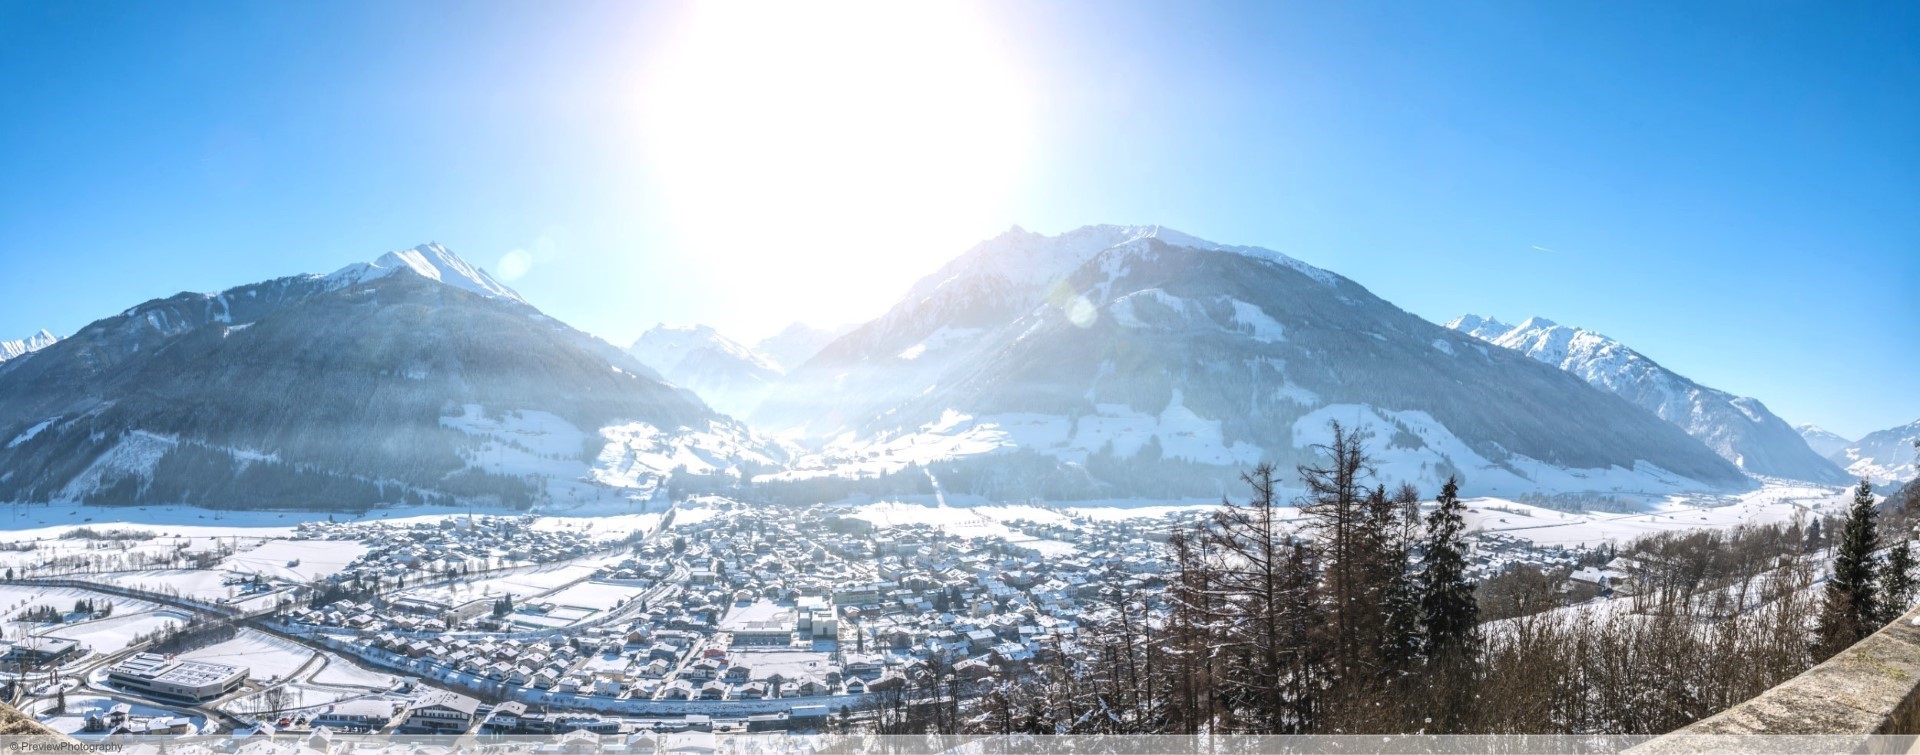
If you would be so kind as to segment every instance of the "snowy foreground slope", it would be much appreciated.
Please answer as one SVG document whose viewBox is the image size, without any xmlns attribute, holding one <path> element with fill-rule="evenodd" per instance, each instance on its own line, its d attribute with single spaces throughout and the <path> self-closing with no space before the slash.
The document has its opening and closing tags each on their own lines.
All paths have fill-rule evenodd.
<svg viewBox="0 0 1920 755">
<path fill-rule="evenodd" d="M 1769 411 L 1758 399 L 1736 396 L 1701 385 L 1666 368 L 1620 342 L 1593 331 L 1561 325 L 1535 316 L 1514 327 L 1470 313 L 1448 323 L 1447 327 L 1566 370 L 1598 388 L 1620 396 L 1680 428 L 1750 474 L 1830 484 L 1847 484 L 1849 476 L 1810 448 L 1800 432 Z"/>
<path fill-rule="evenodd" d="M 1266 458 L 1286 468 L 1310 459 L 1334 420 L 1369 433 L 1385 478 L 1435 487 L 1449 475 L 1460 475 L 1469 493 L 1636 492 L 1750 488 L 1741 470 L 1671 425 L 1560 370 L 1411 316 L 1347 279 L 1269 250 L 1216 244 L 1159 227 L 1090 226 L 1054 237 L 1016 230 L 982 243 L 924 280 L 887 314 L 835 341 L 790 376 L 751 417 L 765 429 L 825 439 L 814 451 L 766 481 L 899 474 L 930 466 L 950 493 L 1063 498 L 1218 495 L 1248 466 Z"/>
<path fill-rule="evenodd" d="M 436 245 L 425 245 L 326 275 L 293 276 L 211 294 L 184 294 L 145 303 L 96 323 L 30 357 L 0 364 L 0 501 L 79 501 L 105 503 L 192 503 L 212 506 L 357 508 L 383 503 L 593 504 L 652 499 L 677 469 L 692 473 L 739 472 L 778 463 L 778 452 L 686 391 L 675 388 L 619 349 L 546 316 L 480 269 Z"/>
</svg>

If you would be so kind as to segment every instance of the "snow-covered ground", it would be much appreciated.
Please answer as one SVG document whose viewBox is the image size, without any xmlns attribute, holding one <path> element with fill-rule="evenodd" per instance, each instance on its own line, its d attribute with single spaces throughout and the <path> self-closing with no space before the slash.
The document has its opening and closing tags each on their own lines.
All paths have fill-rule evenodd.
<svg viewBox="0 0 1920 755">
<path fill-rule="evenodd" d="M 383 690 L 391 688 L 400 681 L 398 677 L 361 666 L 338 654 L 323 653 L 326 665 L 308 680 L 317 685 L 360 687 Z"/>
<path fill-rule="evenodd" d="M 589 563 L 569 562 L 540 567 L 517 570 L 509 574 L 465 582 L 410 589 L 400 595 L 454 605 L 479 598 L 512 595 L 517 602 L 545 595 L 566 586 L 589 578 L 596 567 Z"/>
<path fill-rule="evenodd" d="M 481 445 L 468 456 L 468 467 L 532 479 L 543 485 L 555 508 L 588 508 L 600 510 L 654 500 L 676 468 L 700 474 L 736 470 L 738 460 L 774 463 L 758 450 L 765 443 L 737 426 L 712 421 L 707 427 L 667 430 L 637 421 L 598 429 L 590 433 L 553 414 L 528 409 L 489 413 L 481 405 L 465 405 L 460 416 L 441 417 L 441 425 L 474 437 Z M 590 438 L 603 444 L 590 465 L 580 457 Z"/>
<path fill-rule="evenodd" d="M 1464 501 L 1470 510 L 1466 517 L 1469 530 L 1505 533 L 1543 546 L 1592 546 L 1604 541 L 1625 542 L 1644 535 L 1673 530 L 1729 528 L 1747 523 L 1761 524 L 1790 521 L 1796 516 L 1812 517 L 1842 513 L 1851 499 L 1850 489 L 1791 483 L 1771 483 L 1756 491 L 1723 498 L 1668 497 L 1653 503 L 1645 513 L 1562 512 L 1498 498 L 1475 498 Z"/>
<path fill-rule="evenodd" d="M 650 533 L 657 529 L 664 513 L 646 513 L 642 514 L 625 514 L 591 517 L 579 517 L 565 516 L 543 517 L 535 521 L 533 529 L 545 531 L 576 531 L 598 539 L 618 539 L 637 532 Z"/>
<path fill-rule="evenodd" d="M 285 680 L 314 657 L 315 650 L 293 641 L 244 628 L 234 639 L 185 653 L 181 657 L 217 663 L 249 667 L 249 678 L 258 681 Z"/>
<path fill-rule="evenodd" d="M 847 435 L 829 444 L 819 453 L 797 459 L 788 470 L 759 476 L 755 480 L 788 480 L 824 477 L 866 477 L 900 472 L 916 464 L 923 466 L 944 460 L 1025 449 L 1034 450 L 1068 461 L 1081 461 L 1109 445 L 1118 456 L 1128 457 L 1156 438 L 1165 457 L 1226 466 L 1249 466 L 1259 461 L 1262 449 L 1242 442 L 1226 443 L 1220 421 L 1204 419 L 1185 406 L 1177 389 L 1166 407 L 1156 414 L 1137 412 L 1123 405 L 1099 404 L 1097 414 L 1074 418 L 1062 415 L 1014 413 L 974 416 L 950 410 L 938 420 L 908 432 L 865 439 Z"/>
<path fill-rule="evenodd" d="M 86 737 L 83 732 L 86 716 L 95 713 L 104 714 L 116 705 L 123 704 L 129 705 L 131 715 L 137 718 L 148 718 L 168 716 L 188 716 L 196 727 L 204 725 L 204 717 L 192 716 L 181 710 L 161 707 L 131 698 L 123 699 L 89 695 L 68 695 L 66 699 L 66 709 L 63 714 L 40 718 L 41 723 L 58 732 L 72 736 Z M 32 708 L 37 712 L 51 705 L 54 701 L 38 701 Z"/>
<path fill-rule="evenodd" d="M 233 577 L 228 572 L 220 570 L 158 569 L 94 575 L 100 580 L 125 587 L 151 592 L 191 598 L 204 602 L 217 602 L 241 596 L 240 586 L 225 583 Z"/>
<path fill-rule="evenodd" d="M 269 577 L 301 582 L 307 582 L 337 573 L 367 551 L 367 546 L 358 542 L 346 541 L 290 540 L 269 540 L 255 548 L 230 556 L 219 568 L 230 571 L 256 573 Z"/>
<path fill-rule="evenodd" d="M 269 717 L 296 712 L 318 712 L 310 710 L 338 702 L 368 696 L 364 691 L 294 682 L 277 687 L 277 692 L 262 691 L 233 700 L 221 706 L 221 709 L 244 718 Z"/>
<path fill-rule="evenodd" d="M 68 630 L 77 627 L 78 623 L 53 625 L 16 621 L 15 617 L 23 610 L 37 606 L 50 606 L 65 615 L 73 609 L 77 600 L 91 601 L 97 610 L 110 605 L 114 616 L 128 616 L 151 613 L 162 608 L 158 605 L 145 601 L 120 597 L 92 591 L 73 588 L 51 588 L 20 585 L 0 585 L 0 631 L 6 638 L 18 638 L 27 634 L 42 634 L 52 630 Z M 111 638 L 101 638 L 109 643 Z"/>
<path fill-rule="evenodd" d="M 138 635 L 150 635 L 163 629 L 184 624 L 189 617 L 185 613 L 173 610 L 162 610 L 151 612 L 112 616 L 104 619 L 68 624 L 40 633 L 44 636 L 73 639 L 92 652 L 103 654 L 118 652 L 134 642 Z"/>
<path fill-rule="evenodd" d="M 882 529 L 911 524 L 931 525 L 956 536 L 989 538 L 1033 548 L 1048 556 L 1068 555 L 1078 550 L 1073 544 L 1036 537 L 1009 526 L 1009 523 L 1026 522 L 1037 524 L 1064 524 L 1070 521 L 1067 515 L 1059 510 L 1028 505 L 960 507 L 899 502 L 879 502 L 855 508 L 852 516 L 872 523 Z"/>
<path fill-rule="evenodd" d="M 639 586 L 623 585 L 591 581 L 586 581 L 543 597 L 542 600 L 552 602 L 560 606 L 568 606 L 594 609 L 598 611 L 605 611 L 645 593 L 647 589 Z"/>
</svg>

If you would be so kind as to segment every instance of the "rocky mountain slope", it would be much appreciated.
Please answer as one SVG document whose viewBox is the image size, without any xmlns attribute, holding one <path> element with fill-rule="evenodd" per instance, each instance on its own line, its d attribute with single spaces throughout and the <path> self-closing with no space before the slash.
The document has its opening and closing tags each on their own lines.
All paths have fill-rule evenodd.
<svg viewBox="0 0 1920 755">
<path fill-rule="evenodd" d="M 1703 386 L 1666 368 L 1620 342 L 1593 331 L 1561 325 L 1537 316 L 1514 327 L 1469 313 L 1446 326 L 1570 372 L 1598 388 L 1621 397 L 1674 424 L 1750 474 L 1837 485 L 1849 482 L 1847 475 L 1809 447 L 1801 433 L 1768 410 L 1760 401 Z"/>
</svg>

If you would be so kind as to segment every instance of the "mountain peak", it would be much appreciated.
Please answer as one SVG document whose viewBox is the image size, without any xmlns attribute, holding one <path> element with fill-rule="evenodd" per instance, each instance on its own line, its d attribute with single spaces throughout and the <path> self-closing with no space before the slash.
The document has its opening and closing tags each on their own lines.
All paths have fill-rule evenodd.
<svg viewBox="0 0 1920 755">
<path fill-rule="evenodd" d="M 1446 328 L 1465 333 L 1475 338 L 1491 342 L 1505 334 L 1514 331 L 1515 327 L 1492 318 L 1469 313 L 1464 314 L 1445 324 Z"/>
<path fill-rule="evenodd" d="M 1549 329 L 1561 327 L 1558 323 L 1543 317 L 1533 316 L 1528 318 L 1519 325 L 1517 329 L 1526 330 Z"/>
<path fill-rule="evenodd" d="M 425 278 L 491 298 L 506 299 L 526 304 L 526 299 L 494 278 L 483 269 L 465 260 L 437 242 L 430 242 L 409 249 L 388 252 L 370 263 L 354 263 L 327 277 L 347 284 L 380 278 L 405 270 Z"/>
<path fill-rule="evenodd" d="M 47 330 L 41 329 L 34 335 L 24 339 L 14 340 L 0 340 L 0 363 L 41 350 L 55 344 L 59 339 Z"/>
</svg>

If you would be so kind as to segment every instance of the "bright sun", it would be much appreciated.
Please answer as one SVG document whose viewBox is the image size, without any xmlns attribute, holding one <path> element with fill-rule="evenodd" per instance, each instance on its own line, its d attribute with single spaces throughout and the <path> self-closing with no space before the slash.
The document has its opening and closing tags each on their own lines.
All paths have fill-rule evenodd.
<svg viewBox="0 0 1920 755">
<path fill-rule="evenodd" d="M 1028 100 L 1024 78 L 995 42 L 994 31 L 974 6 L 922 2 L 710 3 L 692 5 L 672 45 L 652 61 L 643 110 L 649 171 L 672 211 L 680 253 L 699 254 L 731 273 L 732 293 L 772 324 L 797 315 L 826 321 L 858 319 L 949 257 L 1008 223 L 1005 208 L 1029 149 Z"/>
</svg>

